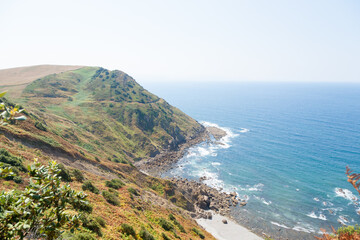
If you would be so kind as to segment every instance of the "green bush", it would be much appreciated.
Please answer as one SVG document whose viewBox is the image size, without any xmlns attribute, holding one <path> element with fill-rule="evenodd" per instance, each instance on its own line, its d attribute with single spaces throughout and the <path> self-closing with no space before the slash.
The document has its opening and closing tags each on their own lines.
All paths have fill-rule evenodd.
<svg viewBox="0 0 360 240">
<path fill-rule="evenodd" d="M 355 232 L 359 234 L 360 234 L 360 226 L 356 225 L 354 226 L 346 226 L 338 228 L 337 231 L 338 234 L 341 235 L 349 234 L 350 236 L 354 234 Z"/>
<path fill-rule="evenodd" d="M 175 225 L 178 227 L 181 232 L 186 233 L 185 229 L 184 228 L 177 220 L 174 216 L 173 214 L 169 214 L 169 218 L 174 224 Z"/>
<path fill-rule="evenodd" d="M 97 238 L 92 234 L 85 232 L 80 232 L 82 233 L 78 233 L 72 236 L 68 236 L 70 237 L 68 239 L 77 240 L 97 240 Z M 65 239 L 67 239 L 65 236 L 64 240 Z"/>
<path fill-rule="evenodd" d="M 0 192 L 0 199 L 1 204 L 0 211 L 0 239 L 17 239 L 40 238 L 40 236 L 32 236 L 34 227 L 41 233 L 41 238 L 46 239 L 58 239 L 64 230 L 68 230 L 73 231 L 79 227 L 79 216 L 76 211 L 88 204 L 86 200 L 86 195 L 81 192 L 74 191 L 68 184 L 63 185 L 59 176 L 60 170 L 57 163 L 51 160 L 48 166 L 43 166 L 39 163 L 35 161 L 35 163 L 29 167 L 30 184 L 22 191 L 16 191 Z M 12 173 L 2 166 L 0 168 L 0 177 L 4 177 Z M 61 204 L 59 204 L 59 196 L 61 196 Z"/>
<path fill-rule="evenodd" d="M 82 185 L 82 189 L 85 191 L 87 190 L 96 194 L 99 194 L 99 190 L 93 185 L 91 181 L 87 181 Z"/>
<path fill-rule="evenodd" d="M 101 226 L 95 218 L 91 215 L 82 215 L 81 218 L 82 224 L 84 228 L 88 229 L 93 232 L 97 234 L 98 236 L 102 236 Z"/>
<path fill-rule="evenodd" d="M 103 191 L 102 194 L 106 201 L 113 205 L 118 206 L 120 205 L 120 202 L 117 196 L 112 193 L 111 193 L 107 191 Z"/>
<path fill-rule="evenodd" d="M 96 216 L 95 219 L 102 227 L 106 227 L 106 223 L 104 219 L 100 216 Z"/>
<path fill-rule="evenodd" d="M 125 235 L 132 236 L 136 239 L 136 233 L 133 227 L 125 223 L 121 224 L 121 232 L 125 234 Z"/>
<path fill-rule="evenodd" d="M 174 229 L 174 228 L 172 224 L 165 219 L 164 218 L 160 218 L 159 220 L 159 224 L 164 230 L 169 231 L 175 230 Z"/>
<path fill-rule="evenodd" d="M 129 190 L 128 191 L 132 194 L 136 196 L 139 196 L 140 195 L 137 190 L 131 187 L 127 189 Z"/>
<path fill-rule="evenodd" d="M 93 206 L 90 204 L 86 204 L 88 205 L 82 205 L 78 207 L 78 210 L 84 212 L 88 213 L 92 213 L 93 209 Z"/>
<path fill-rule="evenodd" d="M 192 228 L 192 231 L 202 239 L 206 238 L 205 237 L 202 232 L 195 228 Z"/>
<path fill-rule="evenodd" d="M 60 176 L 62 181 L 67 182 L 72 182 L 71 174 L 70 173 L 68 169 L 67 170 L 63 164 L 59 164 L 58 166 L 60 170 L 59 176 Z"/>
<path fill-rule="evenodd" d="M 16 157 L 7 151 L 6 149 L 2 148 L 0 150 L 0 162 L 4 163 L 16 168 L 18 170 L 23 172 L 27 172 L 27 171 L 26 167 L 22 164 L 22 160 L 20 157 Z"/>
<path fill-rule="evenodd" d="M 86 179 L 85 178 L 81 171 L 77 169 L 74 169 L 72 172 L 73 176 L 75 177 L 76 181 L 81 182 L 82 182 Z"/>
<path fill-rule="evenodd" d="M 139 235 L 143 240 L 155 240 L 155 238 L 143 227 L 140 232 Z"/>
<path fill-rule="evenodd" d="M 163 234 L 161 235 L 163 239 L 164 240 L 171 240 L 165 233 L 161 233 Z"/>
<path fill-rule="evenodd" d="M 121 180 L 117 179 L 113 179 L 110 181 L 106 181 L 106 186 L 114 189 L 119 189 L 125 185 Z"/>
<path fill-rule="evenodd" d="M 13 181 L 16 183 L 22 183 L 23 181 L 22 177 L 20 176 L 14 176 Z"/>
<path fill-rule="evenodd" d="M 100 159 L 96 156 L 95 155 L 95 160 L 98 162 L 100 162 Z"/>
<path fill-rule="evenodd" d="M 39 129 L 39 130 L 46 131 L 47 131 L 47 129 L 41 122 L 37 121 L 35 123 L 35 127 Z"/>
</svg>

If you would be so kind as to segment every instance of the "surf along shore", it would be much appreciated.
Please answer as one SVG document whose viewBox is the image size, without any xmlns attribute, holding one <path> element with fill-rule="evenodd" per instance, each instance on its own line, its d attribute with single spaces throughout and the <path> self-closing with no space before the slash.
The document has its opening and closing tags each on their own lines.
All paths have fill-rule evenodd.
<svg viewBox="0 0 360 240">
<path fill-rule="evenodd" d="M 167 179 L 173 182 L 177 189 L 181 191 L 187 199 L 193 203 L 195 209 L 188 214 L 199 222 L 197 223 L 219 240 L 252 239 L 257 240 L 264 239 L 232 220 L 230 213 L 232 207 L 239 206 L 246 206 L 246 201 L 239 199 L 235 192 L 229 193 L 222 192 L 201 182 L 207 178 L 200 178 L 199 181 L 192 181 L 182 178 L 173 178 Z M 198 136 L 192 139 L 189 139 L 175 150 L 165 151 L 152 158 L 143 160 L 135 164 L 142 172 L 157 177 L 161 177 L 161 174 L 173 168 L 174 164 L 178 162 L 186 153 L 188 148 L 200 143 L 207 141 L 211 141 L 221 145 L 220 140 L 227 136 L 227 132 L 217 127 L 211 126 L 206 126 L 202 132 L 199 132 Z"/>
</svg>

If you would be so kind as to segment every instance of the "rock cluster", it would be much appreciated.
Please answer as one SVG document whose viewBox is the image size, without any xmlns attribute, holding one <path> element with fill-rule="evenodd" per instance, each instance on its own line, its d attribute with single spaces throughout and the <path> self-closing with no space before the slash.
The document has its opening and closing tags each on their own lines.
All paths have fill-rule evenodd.
<svg viewBox="0 0 360 240">
<path fill-rule="evenodd" d="M 231 193 L 220 192 L 219 190 L 210 187 L 202 183 L 181 178 L 172 178 L 171 181 L 175 184 L 177 189 L 190 201 L 194 204 L 196 213 L 193 217 L 198 217 L 202 218 L 211 219 L 212 217 L 210 210 L 214 212 L 225 216 L 229 216 L 230 212 L 230 207 L 235 206 L 239 204 L 242 206 L 246 205 L 246 202 L 239 200 L 235 192 Z"/>
</svg>

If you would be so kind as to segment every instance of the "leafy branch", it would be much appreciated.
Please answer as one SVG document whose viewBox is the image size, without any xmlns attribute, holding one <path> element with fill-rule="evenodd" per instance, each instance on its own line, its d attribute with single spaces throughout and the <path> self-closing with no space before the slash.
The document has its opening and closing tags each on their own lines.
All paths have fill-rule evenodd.
<svg viewBox="0 0 360 240">
<path fill-rule="evenodd" d="M 13 123 L 16 121 L 21 121 L 26 120 L 26 117 L 22 115 L 23 116 L 16 116 L 20 113 L 24 111 L 19 105 L 14 106 L 16 107 L 9 106 L 5 106 L 7 105 L 3 102 L 1 102 L 0 105 L 0 112 L 1 110 L 0 117 L 0 125 L 6 125 L 10 123 L 12 124 Z M 1 93 L 0 94 L 0 98 L 4 97 L 7 92 L 6 91 Z"/>
</svg>

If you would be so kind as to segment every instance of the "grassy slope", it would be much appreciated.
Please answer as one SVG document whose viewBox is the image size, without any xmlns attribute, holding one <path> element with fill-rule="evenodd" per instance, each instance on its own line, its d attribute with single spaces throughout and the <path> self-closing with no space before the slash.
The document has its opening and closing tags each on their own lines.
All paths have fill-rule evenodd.
<svg viewBox="0 0 360 240">
<path fill-rule="evenodd" d="M 100 68 L 85 67 L 80 69 L 59 74 L 53 74 L 37 80 L 26 87 L 22 98 L 17 100 L 28 109 L 42 116 L 48 116 L 45 122 L 55 134 L 93 154 L 101 155 L 111 158 L 124 159 L 130 161 L 152 156 L 163 150 L 175 147 L 189 138 L 193 138 L 202 128 L 198 123 L 177 109 L 171 106 L 163 100 L 145 90 L 126 74 L 119 71 L 110 71 Z"/>
<path fill-rule="evenodd" d="M 39 66 L 21 67 L 14 68 L 8 69 L 0 69 L 0 90 L 8 90 L 10 94 L 17 97 L 21 95 L 21 93 L 28 84 L 37 79 L 53 73 L 60 73 L 66 71 L 73 70 L 81 68 L 81 66 L 54 65 L 37 65 Z"/>
<path fill-rule="evenodd" d="M 68 167 L 82 170 L 88 180 L 92 180 L 101 191 L 106 189 L 104 180 L 120 177 L 127 185 L 119 190 L 120 206 L 113 206 L 106 202 L 103 197 L 89 192 L 89 198 L 94 207 L 93 215 L 103 216 L 108 226 L 103 229 L 104 234 L 103 239 L 119 239 L 123 238 L 119 229 L 119 225 L 126 222 L 134 227 L 137 234 L 143 226 L 158 239 L 162 239 L 161 234 L 165 233 L 171 239 L 176 239 L 174 234 L 161 228 L 158 222 L 160 218 L 168 219 L 168 215 L 172 212 L 187 232 L 182 234 L 177 228 L 176 233 L 181 239 L 201 239 L 190 230 L 198 225 L 191 219 L 185 216 L 180 208 L 188 206 L 188 201 L 167 181 L 150 177 L 141 173 L 129 163 L 135 159 L 147 157 L 156 151 L 170 148 L 177 143 L 194 136 L 201 128 L 199 124 L 177 109 L 169 105 L 165 101 L 146 91 L 127 75 L 119 71 L 111 72 L 107 75 L 107 70 L 88 67 L 76 70 L 44 77 L 28 85 L 21 98 L 16 99 L 27 109 L 28 120 L 20 125 L 0 126 L 0 148 L 5 148 L 16 156 L 22 156 L 25 166 L 35 157 L 45 164 L 49 159 L 55 159 L 63 163 Z M 22 188 L 24 184 L 17 184 L 12 181 L 0 180 L 0 189 Z M 127 190 L 131 186 L 140 192 L 142 196 L 131 196 Z M 72 187 L 81 190 L 81 182 L 71 182 Z M 207 239 L 213 239 L 208 233 L 202 231 Z M 172 199 L 176 206 L 164 199 Z M 25 179 L 26 173 L 20 173 Z"/>
</svg>

